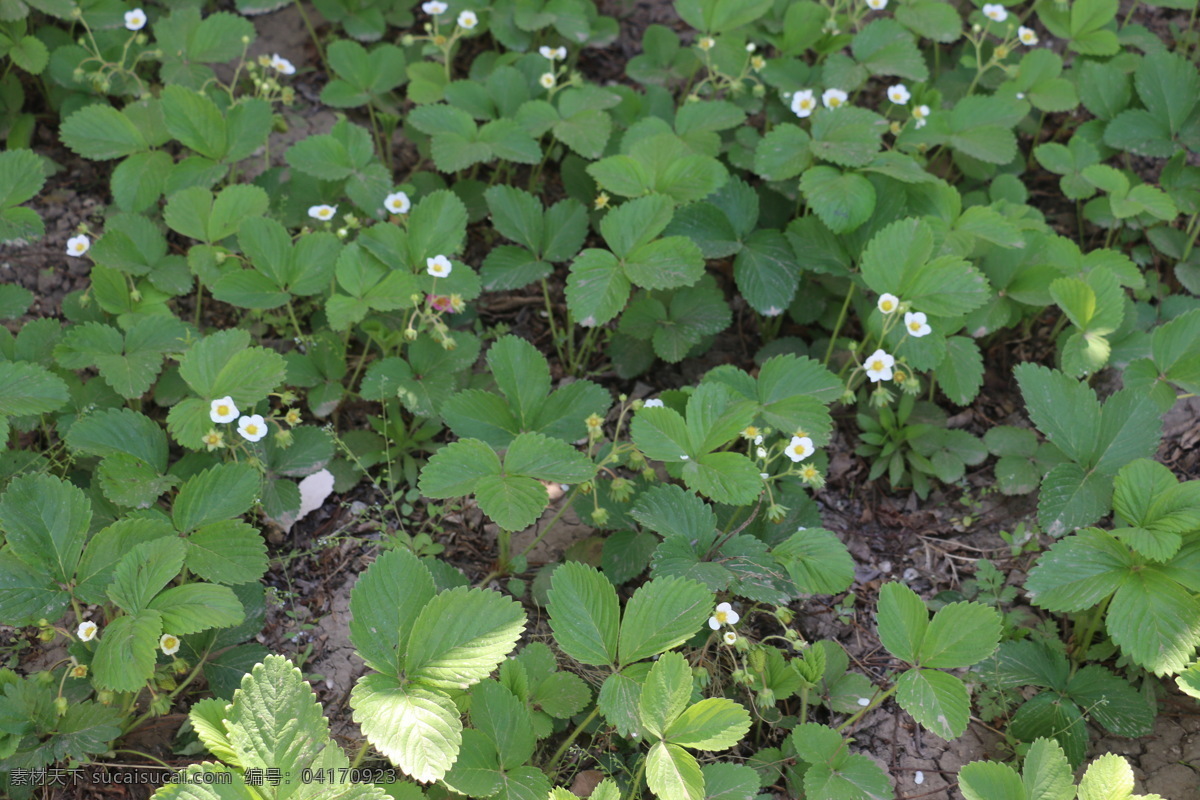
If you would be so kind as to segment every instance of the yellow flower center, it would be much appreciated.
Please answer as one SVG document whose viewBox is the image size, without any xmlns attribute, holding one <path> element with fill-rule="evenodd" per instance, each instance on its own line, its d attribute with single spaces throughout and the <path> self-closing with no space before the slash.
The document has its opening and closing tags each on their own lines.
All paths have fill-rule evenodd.
<svg viewBox="0 0 1200 800">
<path fill-rule="evenodd" d="M 178 640 L 173 637 L 167 636 L 163 641 L 164 649 L 171 649 L 177 646 Z"/>
<path fill-rule="evenodd" d="M 909 328 L 914 332 L 918 331 L 922 325 L 919 323 L 914 321 L 909 323 Z"/>
<path fill-rule="evenodd" d="M 894 307 L 892 301 L 885 301 L 882 303 L 882 307 L 885 312 L 890 312 Z"/>
<path fill-rule="evenodd" d="M 873 371 L 881 371 L 885 368 L 884 363 L 882 360 L 877 359 L 872 362 L 870 366 Z"/>
<path fill-rule="evenodd" d="M 748 438 L 753 438 L 758 435 L 758 429 L 754 426 L 749 426 L 742 431 L 742 435 Z"/>
<path fill-rule="evenodd" d="M 723 611 L 718 611 L 715 613 L 715 617 L 719 623 L 723 625 L 727 623 L 728 616 L 727 612 Z"/>
<path fill-rule="evenodd" d="M 74 251 L 78 252 L 82 252 L 84 246 L 80 243 L 76 243 L 72 246 Z"/>
<path fill-rule="evenodd" d="M 806 109 L 811 109 L 815 104 L 814 100 L 810 98 L 805 98 L 800 101 L 801 108 Z"/>
<path fill-rule="evenodd" d="M 217 410 L 218 415 L 222 415 L 223 416 L 229 414 L 229 407 L 226 405 L 218 405 Z"/>
<path fill-rule="evenodd" d="M 249 424 L 245 426 L 245 432 L 251 435 L 256 435 L 258 432 L 258 426 L 253 424 Z"/>
<path fill-rule="evenodd" d="M 830 98 L 829 103 L 830 107 L 835 108 L 841 105 L 842 101 L 841 99 L 835 96 Z"/>
<path fill-rule="evenodd" d="M 321 209 L 318 213 L 322 219 L 327 219 L 330 215 L 330 211 L 327 209 Z"/>
</svg>

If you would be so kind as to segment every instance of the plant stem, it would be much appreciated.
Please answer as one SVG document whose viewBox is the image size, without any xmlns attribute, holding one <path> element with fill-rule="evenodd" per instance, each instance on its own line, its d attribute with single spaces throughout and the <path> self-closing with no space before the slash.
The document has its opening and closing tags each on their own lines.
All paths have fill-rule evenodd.
<svg viewBox="0 0 1200 800">
<path fill-rule="evenodd" d="M 524 548 L 520 555 L 525 556 L 534 549 L 553 527 L 565 512 L 572 504 L 579 490 L 578 485 L 575 485 L 567 497 L 562 506 L 544 527 L 541 531 L 528 546 Z"/>
<path fill-rule="evenodd" d="M 350 769 L 356 769 L 362 762 L 371 743 L 365 739 L 358 750 L 355 757 L 351 763 Z"/>
<path fill-rule="evenodd" d="M 647 757 L 643 756 L 640 760 L 638 768 L 631 784 L 629 799 L 640 797 L 642 779 L 645 771 L 647 761 Z"/>
<path fill-rule="evenodd" d="M 823 365 L 828 367 L 830 361 L 834 350 L 837 338 L 848 314 L 848 310 L 856 288 L 856 284 L 851 282 L 837 320 L 824 358 Z"/>
<path fill-rule="evenodd" d="M 589 714 L 571 733 L 560 745 L 555 752 L 546 766 L 545 771 L 549 773 L 553 773 L 558 764 L 570 746 L 585 728 L 594 721 L 599 714 L 598 703 Z"/>
<path fill-rule="evenodd" d="M 319 38 L 316 33 L 314 28 L 301 0 L 294 0 L 294 4 L 302 18 L 307 30 L 327 73 L 331 72 L 323 49 Z"/>
<path fill-rule="evenodd" d="M 890 688 L 874 698 L 871 703 L 864 707 L 836 728 L 839 733 L 852 725 L 865 715 L 880 705 L 884 701 L 897 691 L 898 683 L 894 683 Z"/>
<path fill-rule="evenodd" d="M 150 754 L 141 751 L 129 749 L 118 749 L 113 751 L 114 754 L 124 753 L 134 755 L 156 763 L 167 769 L 174 771 L 177 769 L 166 762 Z"/>
<path fill-rule="evenodd" d="M 1073 666 L 1071 672 L 1072 676 L 1085 659 L 1095 634 L 1111 600 L 1111 594 L 1095 607 L 1090 617 L 1087 627 L 1082 638 L 1076 642 L 1076 648 L 1072 655 Z"/>
</svg>

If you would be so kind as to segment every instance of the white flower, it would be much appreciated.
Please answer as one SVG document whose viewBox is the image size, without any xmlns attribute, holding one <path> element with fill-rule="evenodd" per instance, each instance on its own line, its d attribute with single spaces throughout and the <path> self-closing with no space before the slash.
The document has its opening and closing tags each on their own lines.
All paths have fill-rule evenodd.
<svg viewBox="0 0 1200 800">
<path fill-rule="evenodd" d="M 723 625 L 735 625 L 741 618 L 728 602 L 717 604 L 714 615 L 708 619 L 709 627 L 713 630 L 717 630 Z"/>
<path fill-rule="evenodd" d="M 888 0 L 866 0 L 868 7 L 873 10 L 880 11 L 885 9 L 888 3 Z"/>
<path fill-rule="evenodd" d="M 763 443 L 764 439 L 762 435 L 763 434 L 759 434 L 754 437 L 754 444 L 759 445 Z"/>
<path fill-rule="evenodd" d="M 909 312 L 905 314 L 905 325 L 909 334 L 915 338 L 920 338 L 925 336 L 932 332 L 932 327 L 926 323 L 926 315 L 922 312 Z"/>
<path fill-rule="evenodd" d="M 989 3 L 982 6 L 982 13 L 989 19 L 996 22 L 1003 22 L 1008 18 L 1008 13 L 1002 5 L 997 3 Z"/>
<path fill-rule="evenodd" d="M 897 84 L 888 88 L 887 95 L 890 101 L 895 104 L 903 105 L 908 103 L 911 98 L 909 90 L 902 84 Z"/>
<path fill-rule="evenodd" d="M 729 646 L 733 646 L 737 641 L 737 634 L 731 631 L 724 633 L 722 638 L 725 644 Z"/>
<path fill-rule="evenodd" d="M 323 221 L 328 221 L 332 219 L 337 210 L 336 206 L 332 206 L 324 204 L 313 206 L 308 209 L 308 214 L 311 218 Z"/>
<path fill-rule="evenodd" d="M 272 68 L 284 75 L 291 75 L 295 73 L 296 69 L 290 61 L 277 54 L 272 54 L 269 64 Z"/>
<path fill-rule="evenodd" d="M 80 640 L 85 642 L 90 641 L 96 637 L 98 630 L 98 625 L 91 621 L 84 621 L 77 627 L 77 635 Z"/>
<path fill-rule="evenodd" d="M 1036 33 L 1033 29 L 1024 26 L 1018 27 L 1018 38 L 1023 45 L 1030 46 L 1038 45 L 1039 39 Z"/>
<path fill-rule="evenodd" d="M 836 109 L 845 103 L 848 99 L 848 93 L 842 90 L 830 88 L 826 90 L 822 95 L 822 103 L 828 109 Z"/>
<path fill-rule="evenodd" d="M 889 293 L 885 293 L 880 296 L 877 306 L 880 311 L 885 314 L 890 314 L 898 309 L 900 301 L 898 297 Z"/>
<path fill-rule="evenodd" d="M 544 57 L 551 61 L 560 60 L 565 60 L 567 56 L 567 49 L 563 46 L 555 48 L 551 48 L 547 46 L 543 46 L 539 48 L 539 53 Z"/>
<path fill-rule="evenodd" d="M 545 58 L 552 61 L 555 60 L 554 49 L 548 46 L 541 46 L 539 49 L 539 54 Z"/>
<path fill-rule="evenodd" d="M 857 700 L 857 704 L 862 707 L 865 707 L 871 704 L 869 698 L 859 697 Z"/>
<path fill-rule="evenodd" d="M 411 206 L 411 202 L 406 193 L 401 191 L 389 194 L 386 196 L 384 204 L 387 210 L 394 214 L 404 214 L 408 212 Z"/>
<path fill-rule="evenodd" d="M 664 407 L 664 403 L 663 400 L 655 398 L 657 399 L 648 399 L 643 402 L 643 408 Z"/>
<path fill-rule="evenodd" d="M 124 14 L 125 27 L 131 31 L 139 31 L 144 27 L 147 21 L 147 17 L 141 8 L 137 8 Z"/>
<path fill-rule="evenodd" d="M 877 349 L 865 362 L 866 373 L 871 382 L 878 382 L 882 380 L 891 380 L 892 376 L 892 368 L 895 362 L 894 357 L 890 355 L 881 349 Z"/>
<path fill-rule="evenodd" d="M 791 109 L 798 117 L 803 118 L 808 117 L 812 114 L 816 107 L 816 101 L 812 90 L 802 90 L 797 92 L 792 96 L 791 105 Z"/>
<path fill-rule="evenodd" d="M 686 461 L 691 460 L 689 456 L 685 454 L 681 454 L 680 456 L 680 460 L 682 461 Z"/>
<path fill-rule="evenodd" d="M 68 238 L 66 252 L 68 256 L 77 257 L 81 256 L 89 250 L 90 246 L 90 241 L 87 235 L 83 234 Z"/>
<path fill-rule="evenodd" d="M 449 276 L 452 270 L 452 265 L 448 258 L 443 255 L 439 255 L 434 257 L 426 259 L 427 265 L 427 273 L 432 276 L 440 278 Z"/>
<path fill-rule="evenodd" d="M 422 4 L 422 10 L 429 15 L 436 16 L 445 13 L 448 8 L 447 4 L 438 0 L 431 0 Z"/>
<path fill-rule="evenodd" d="M 227 396 L 212 401 L 210 408 L 210 419 L 216 423 L 227 423 L 231 422 L 238 417 L 239 412 L 231 396 Z"/>
<path fill-rule="evenodd" d="M 478 23 L 478 17 L 473 11 L 465 10 L 458 15 L 457 22 L 460 27 L 466 30 L 474 29 Z"/>
<path fill-rule="evenodd" d="M 263 438 L 268 433 L 268 428 L 263 417 L 260 415 L 240 416 L 237 431 L 242 437 L 252 442 L 257 442 Z"/>
<path fill-rule="evenodd" d="M 698 39 L 697 45 L 701 50 L 706 51 L 712 49 L 715 45 L 715 40 L 711 37 L 706 36 Z"/>
<path fill-rule="evenodd" d="M 811 437 L 793 436 L 785 451 L 789 458 L 794 462 L 799 462 L 812 455 L 815 450 Z"/>
<path fill-rule="evenodd" d="M 179 649 L 180 641 L 175 635 L 165 633 L 161 636 L 159 645 L 165 655 L 174 655 Z"/>
<path fill-rule="evenodd" d="M 757 458 L 763 459 L 767 458 L 768 454 L 767 450 L 761 446 L 757 448 L 756 453 Z"/>
<path fill-rule="evenodd" d="M 539 79 L 539 82 L 542 87 L 548 90 L 555 86 L 555 77 L 553 73 L 548 72 L 541 75 Z"/>
<path fill-rule="evenodd" d="M 921 105 L 913 108 L 913 116 L 916 121 L 916 128 L 923 128 L 927 123 L 927 119 L 931 113 L 931 108 L 927 105 Z"/>
<path fill-rule="evenodd" d="M 750 42 L 746 44 L 745 48 L 748 53 L 754 53 L 757 48 L 756 43 Z"/>
</svg>

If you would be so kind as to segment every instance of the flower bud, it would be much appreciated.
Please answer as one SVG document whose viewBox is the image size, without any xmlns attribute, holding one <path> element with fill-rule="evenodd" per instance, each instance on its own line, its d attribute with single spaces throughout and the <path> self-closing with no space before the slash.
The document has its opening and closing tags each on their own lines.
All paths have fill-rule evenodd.
<svg viewBox="0 0 1200 800">
<path fill-rule="evenodd" d="M 162 694 L 154 696 L 150 705 L 150 713 L 154 716 L 162 716 L 166 714 L 170 711 L 171 703 L 171 698 L 167 695 Z"/>
<path fill-rule="evenodd" d="M 593 523 L 598 526 L 603 526 L 608 522 L 609 514 L 607 510 L 601 507 L 596 507 L 591 514 L 591 518 Z"/>
<path fill-rule="evenodd" d="M 278 446 L 285 449 L 291 446 L 294 438 L 291 431 L 280 429 L 274 435 L 274 439 L 277 445 Z"/>
<path fill-rule="evenodd" d="M 647 466 L 641 473 L 643 480 L 650 482 L 657 480 L 657 474 L 653 468 Z"/>
<path fill-rule="evenodd" d="M 590 495 L 594 489 L 594 484 L 590 481 L 580 483 L 579 488 L 580 493 L 586 495 Z"/>
<path fill-rule="evenodd" d="M 410 327 L 405 329 L 404 334 L 404 338 L 408 341 L 414 341 L 418 336 L 418 331 Z"/>
<path fill-rule="evenodd" d="M 765 709 L 773 707 L 776 702 L 776 696 L 772 689 L 768 688 L 762 688 L 757 694 L 755 700 L 756 705 L 761 709 Z"/>
<path fill-rule="evenodd" d="M 64 716 L 67 712 L 69 708 L 69 702 L 66 697 L 59 696 L 55 698 L 54 704 L 56 715 L 60 717 Z"/>
<path fill-rule="evenodd" d="M 104 705 L 111 705 L 115 698 L 114 692 L 107 690 L 102 690 L 97 693 L 97 701 Z"/>
<path fill-rule="evenodd" d="M 612 480 L 610 487 L 613 498 L 620 502 L 627 502 L 631 499 L 633 492 L 633 483 L 624 477 L 619 477 Z"/>
<path fill-rule="evenodd" d="M 775 609 L 774 615 L 779 622 L 783 625 L 788 625 L 795 619 L 795 613 L 789 608 L 781 606 Z"/>
<path fill-rule="evenodd" d="M 135 288 L 131 290 L 130 295 L 131 300 L 135 303 L 140 303 L 142 299 L 142 295 L 138 289 Z"/>
<path fill-rule="evenodd" d="M 751 650 L 748 654 L 748 665 L 753 671 L 761 673 L 766 669 L 766 653 L 761 647 Z"/>
<path fill-rule="evenodd" d="M 457 343 L 454 338 L 447 336 L 441 340 L 441 345 L 445 351 L 454 351 L 457 347 Z"/>
<path fill-rule="evenodd" d="M 770 522 L 777 523 L 784 519 L 788 510 L 786 507 L 779 504 L 771 504 L 766 511 L 766 517 Z"/>
<path fill-rule="evenodd" d="M 401 37 L 400 42 L 402 46 L 407 47 L 412 46 L 415 40 L 411 34 L 406 34 Z"/>
</svg>

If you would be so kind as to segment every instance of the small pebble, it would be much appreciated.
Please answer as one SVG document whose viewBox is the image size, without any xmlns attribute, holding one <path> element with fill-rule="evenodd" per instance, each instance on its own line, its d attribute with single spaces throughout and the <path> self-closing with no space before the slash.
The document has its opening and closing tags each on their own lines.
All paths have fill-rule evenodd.
<svg viewBox="0 0 1200 800">
<path fill-rule="evenodd" d="M 925 777 L 923 772 L 918 770 L 914 775 L 914 782 L 917 786 L 923 784 Z"/>
<path fill-rule="evenodd" d="M 862 707 L 867 707 L 870 703 L 870 698 L 860 697 L 857 701 L 858 705 Z"/>
<path fill-rule="evenodd" d="M 919 572 L 914 568 L 909 567 L 905 570 L 902 577 L 905 582 L 911 582 L 915 580 L 919 577 Z"/>
<path fill-rule="evenodd" d="M 889 561 L 882 561 L 879 565 L 880 571 L 884 573 L 892 573 L 892 563 Z"/>
</svg>

